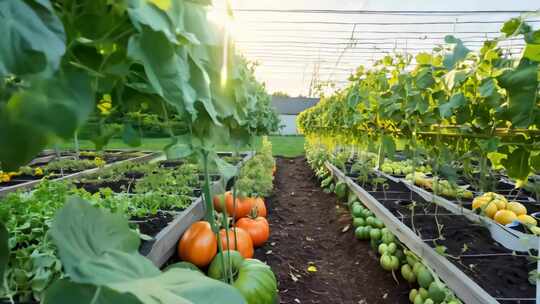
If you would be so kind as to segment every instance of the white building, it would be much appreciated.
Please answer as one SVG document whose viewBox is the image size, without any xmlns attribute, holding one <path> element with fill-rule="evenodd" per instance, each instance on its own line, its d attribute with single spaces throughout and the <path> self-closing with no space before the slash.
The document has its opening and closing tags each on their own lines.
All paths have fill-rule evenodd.
<svg viewBox="0 0 540 304">
<path fill-rule="evenodd" d="M 319 102 L 319 98 L 294 97 L 290 97 L 272 96 L 272 104 L 276 109 L 279 115 L 280 119 L 280 123 L 284 126 L 279 133 L 282 135 L 297 135 L 298 131 L 296 125 L 296 118 L 298 114 L 304 110 L 313 106 Z"/>
</svg>

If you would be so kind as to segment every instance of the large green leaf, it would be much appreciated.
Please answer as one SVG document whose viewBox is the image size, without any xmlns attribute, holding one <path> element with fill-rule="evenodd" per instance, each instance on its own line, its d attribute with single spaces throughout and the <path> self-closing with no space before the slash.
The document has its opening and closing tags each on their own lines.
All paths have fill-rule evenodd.
<svg viewBox="0 0 540 304">
<path fill-rule="evenodd" d="M 6 270 L 8 264 L 9 258 L 9 247 L 8 242 L 9 238 L 9 234 L 6 228 L 3 223 L 0 222 L 0 277 L 4 278 L 3 277 L 4 273 Z"/>
<path fill-rule="evenodd" d="M 134 36 L 130 39 L 128 47 L 128 55 L 142 64 L 149 81 L 157 94 L 161 96 L 180 113 L 189 112 L 194 119 L 196 116 L 195 103 L 197 96 L 196 92 L 189 83 L 190 75 L 190 68 L 186 51 L 182 49 L 175 48 L 162 32 L 156 32 L 144 27 L 141 33 Z"/>
<path fill-rule="evenodd" d="M 0 42 L 0 78 L 10 74 L 21 75 L 39 73 L 39 72 L 52 73 L 59 67 L 60 61 L 65 51 L 65 33 L 60 19 L 55 15 L 51 4 L 48 0 L 34 1 L 16 0 L 18 1 L 0 1 L 0 27 L 2 31 L 2 38 Z"/>
<path fill-rule="evenodd" d="M 50 233 L 55 243 L 59 250 L 59 255 L 64 265 L 66 272 L 70 274 L 71 278 L 78 282 L 91 283 L 91 280 L 83 276 L 79 276 L 78 268 L 83 264 L 93 261 L 100 261 L 104 254 L 113 251 L 118 251 L 133 254 L 137 254 L 140 243 L 139 235 L 128 228 L 128 223 L 124 216 L 97 209 L 84 200 L 73 198 L 56 215 Z M 125 271 L 133 271 L 129 269 Z"/>
<path fill-rule="evenodd" d="M 94 103 L 94 98 L 90 86 L 89 78 L 78 72 L 59 71 L 53 78 L 44 78 L 37 76 L 29 77 L 26 89 L 15 92 L 4 106 L 0 106 L 0 144 L 6 148 L 0 149 L 0 162 L 4 169 L 15 169 L 29 161 L 57 136 L 67 139 L 72 137 L 74 133 L 86 120 L 92 111 Z"/>
<path fill-rule="evenodd" d="M 48 288 L 42 303 L 45 304 L 70 304 L 74 303 L 85 304 L 110 304 L 114 303 L 131 304 L 143 304 L 143 302 L 133 295 L 125 293 L 118 292 L 106 287 L 87 284 L 76 283 L 65 279 L 60 279 L 54 283 Z"/>
<path fill-rule="evenodd" d="M 162 273 L 147 259 L 138 253 L 139 239 L 137 234 L 129 229 L 128 222 L 124 216 L 100 209 L 81 199 L 73 198 L 56 214 L 50 233 L 57 248 L 66 273 L 73 282 L 61 281 L 48 290 L 46 297 L 52 303 L 69 303 L 70 299 L 77 298 L 79 303 L 130 303 L 163 304 L 173 303 L 182 304 L 211 304 L 219 302 L 228 303 L 245 303 L 241 295 L 232 287 L 219 281 L 208 278 L 198 271 L 174 268 Z M 58 291 L 63 287 L 72 287 L 64 295 Z"/>
<path fill-rule="evenodd" d="M 457 93 L 452 96 L 448 102 L 439 105 L 439 111 L 442 118 L 447 118 L 451 116 L 454 112 L 457 109 L 466 104 L 466 100 L 464 95 L 462 94 L 464 93 Z"/>
<path fill-rule="evenodd" d="M 507 158 L 501 161 L 502 164 L 505 168 L 509 177 L 519 180 L 525 180 L 530 172 L 530 168 L 529 161 L 530 152 L 523 147 L 519 147 L 510 153 Z"/>
<path fill-rule="evenodd" d="M 499 85 L 507 90 L 509 99 L 506 113 L 506 117 L 511 120 L 514 127 L 528 127 L 534 120 L 534 111 L 536 108 L 538 84 L 538 80 L 537 76 L 538 70 L 538 63 L 525 61 L 524 59 L 517 68 L 508 70 L 499 77 Z"/>
<path fill-rule="evenodd" d="M 448 69 L 452 69 L 457 63 L 465 58 L 470 51 L 469 49 L 465 47 L 462 41 L 451 35 L 445 36 L 445 42 L 451 46 L 452 50 L 451 52 L 446 54 L 443 61 L 444 66 Z"/>
</svg>

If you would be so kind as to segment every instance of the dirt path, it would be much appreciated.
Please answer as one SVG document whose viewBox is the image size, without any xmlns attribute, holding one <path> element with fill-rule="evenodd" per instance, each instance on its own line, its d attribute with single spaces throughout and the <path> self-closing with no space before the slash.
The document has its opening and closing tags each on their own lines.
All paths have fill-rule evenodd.
<svg viewBox="0 0 540 304">
<path fill-rule="evenodd" d="M 390 274 L 380 268 L 377 256 L 369 247 L 369 243 L 357 241 L 351 231 L 342 232 L 343 228 L 352 222 L 344 205 L 338 203 L 335 195 L 325 194 L 319 186 L 305 160 L 301 157 L 292 159 L 277 159 L 278 168 L 274 193 L 267 201 L 271 231 L 271 238 L 265 246 L 256 250 L 256 257 L 268 263 L 272 268 L 278 277 L 281 303 L 294 304 L 310 303 L 333 304 L 373 304 L 382 303 L 403 304 L 408 303 L 408 287 L 403 282 L 398 286 Z M 308 266 L 316 266 L 317 272 L 307 272 Z"/>
</svg>

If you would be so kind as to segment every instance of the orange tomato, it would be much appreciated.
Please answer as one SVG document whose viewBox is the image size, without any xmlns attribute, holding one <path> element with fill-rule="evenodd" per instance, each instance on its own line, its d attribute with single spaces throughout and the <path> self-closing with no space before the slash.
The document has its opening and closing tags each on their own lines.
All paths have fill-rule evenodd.
<svg viewBox="0 0 540 304">
<path fill-rule="evenodd" d="M 259 197 L 257 197 L 254 203 L 255 203 L 253 208 L 256 208 L 257 210 L 257 216 L 264 217 L 268 216 L 267 215 L 267 211 L 265 203 L 263 199 Z"/>
<path fill-rule="evenodd" d="M 237 227 L 243 229 L 248 233 L 252 240 L 254 247 L 259 247 L 265 244 L 269 238 L 270 234 L 270 228 L 267 220 L 263 217 L 258 217 L 253 219 L 248 217 L 242 218 L 236 223 Z"/>
<path fill-rule="evenodd" d="M 233 204 L 233 195 L 229 190 L 223 194 L 214 196 L 213 201 L 215 210 L 219 212 L 223 212 L 224 208 L 223 207 L 225 204 L 228 216 L 232 216 L 234 211 L 235 215 L 236 220 L 237 219 L 248 215 L 252 207 L 252 202 L 248 200 L 236 198 L 236 204 Z"/>
<path fill-rule="evenodd" d="M 178 245 L 178 253 L 181 259 L 194 264 L 199 267 L 204 267 L 210 264 L 217 253 L 217 239 L 208 222 L 204 221 L 199 221 L 192 224 L 183 235 Z"/>
<path fill-rule="evenodd" d="M 252 240 L 249 234 L 243 229 L 238 227 L 236 228 L 231 228 L 228 232 L 224 229 L 220 230 L 221 241 L 223 250 L 234 250 L 239 251 L 241 255 L 245 258 L 252 258 L 254 253 L 254 249 Z M 235 230 L 236 232 L 236 243 L 235 240 Z M 229 246 L 227 246 L 227 241 L 228 239 Z"/>
</svg>

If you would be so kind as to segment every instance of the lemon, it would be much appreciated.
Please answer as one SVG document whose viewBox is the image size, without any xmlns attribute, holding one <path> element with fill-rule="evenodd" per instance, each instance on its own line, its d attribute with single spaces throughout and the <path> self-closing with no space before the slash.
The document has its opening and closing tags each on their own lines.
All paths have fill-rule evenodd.
<svg viewBox="0 0 540 304">
<path fill-rule="evenodd" d="M 509 224 L 510 223 L 518 219 L 517 215 L 513 212 L 509 210 L 500 210 L 495 213 L 494 220 L 499 223 L 503 225 Z"/>
<path fill-rule="evenodd" d="M 508 202 L 506 209 L 511 211 L 515 213 L 518 216 L 527 214 L 527 210 L 525 206 L 522 204 L 518 202 L 510 202 L 509 204 Z"/>
<path fill-rule="evenodd" d="M 493 218 L 498 211 L 497 205 L 494 203 L 490 202 L 484 207 L 483 205 L 483 211 L 488 217 Z"/>
</svg>

